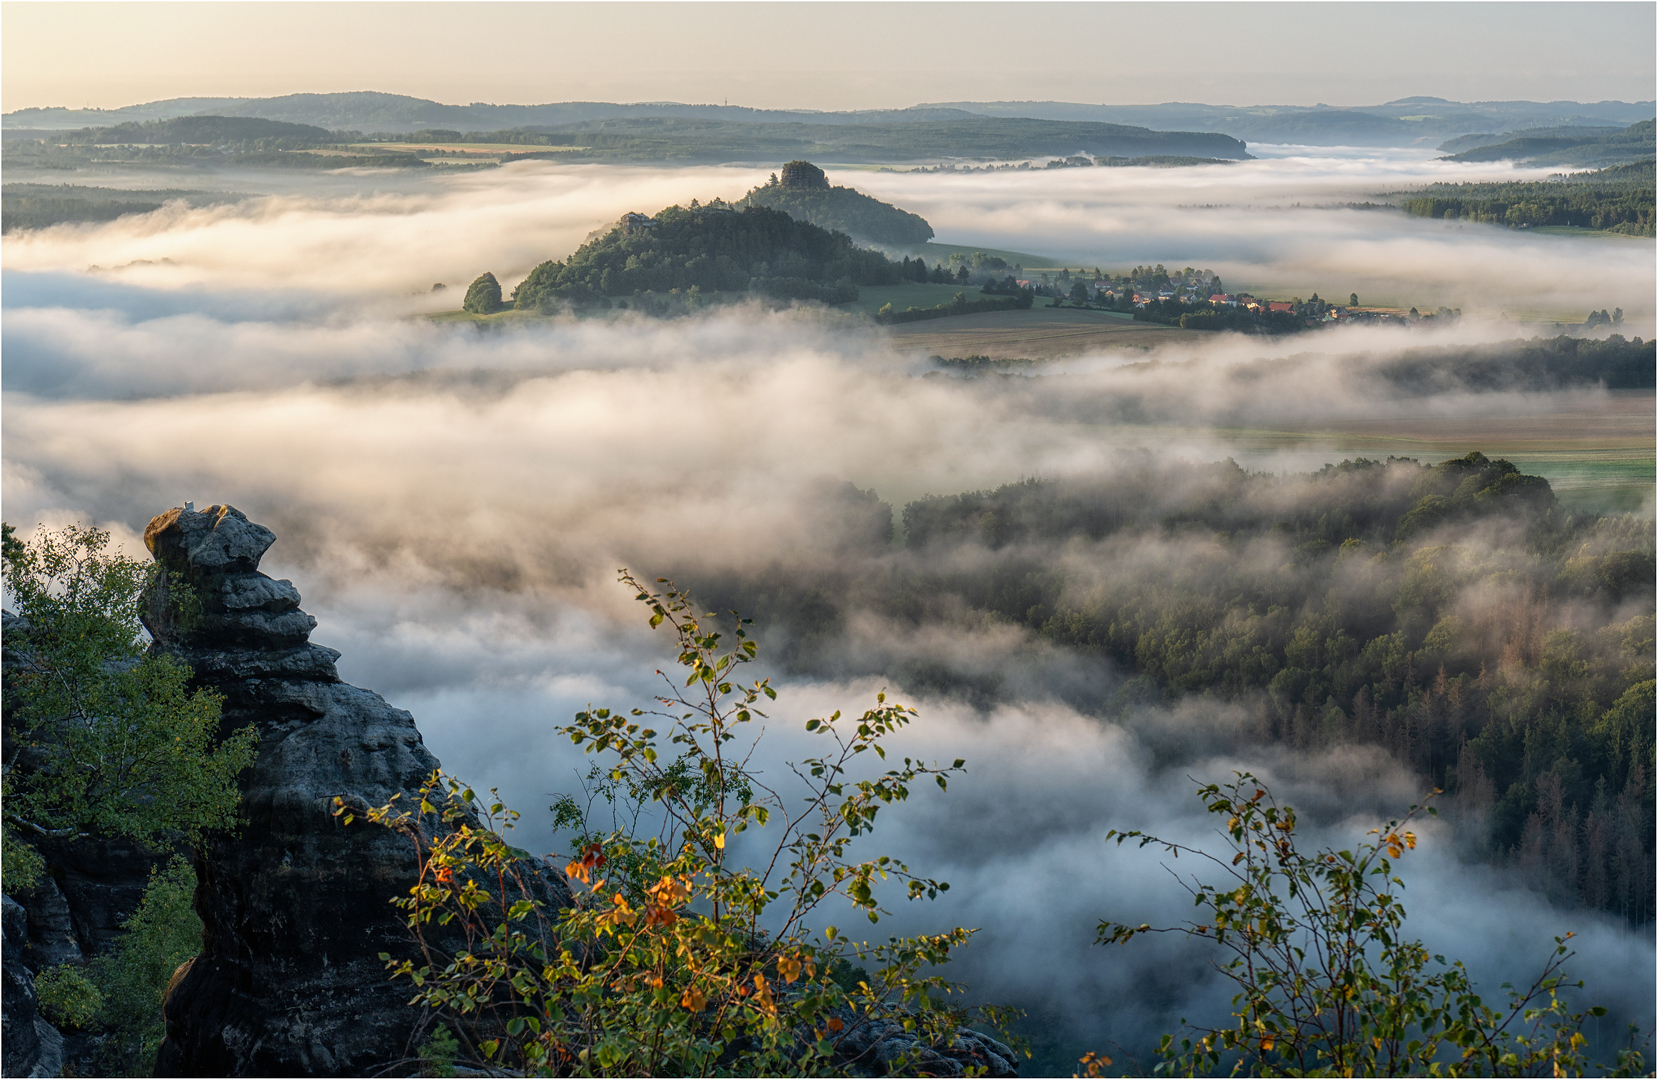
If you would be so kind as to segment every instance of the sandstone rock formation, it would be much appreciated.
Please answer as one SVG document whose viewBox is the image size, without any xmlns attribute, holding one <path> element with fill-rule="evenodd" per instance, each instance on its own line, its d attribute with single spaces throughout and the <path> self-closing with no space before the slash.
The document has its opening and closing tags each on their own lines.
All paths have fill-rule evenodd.
<svg viewBox="0 0 1658 1080">
<path fill-rule="evenodd" d="M 336 796 L 355 806 L 382 805 L 399 793 L 412 794 L 437 766 L 408 713 L 338 679 L 335 651 L 308 642 L 316 620 L 300 610 L 296 588 L 258 572 L 259 561 L 276 537 L 229 506 L 172 510 L 151 521 L 144 539 L 157 560 L 192 586 L 201 608 L 193 619 L 183 618 L 163 586 L 152 595 L 145 621 L 160 648 L 192 667 L 198 683 L 224 694 L 224 731 L 254 724 L 258 733 L 257 760 L 242 782 L 244 823 L 237 836 L 210 841 L 198 855 L 197 909 L 205 925 L 203 952 L 177 981 L 165 1005 L 167 1033 L 158 1064 L 159 1075 L 367 1075 L 380 1073 L 413 1055 L 422 1018 L 407 1005 L 412 987 L 389 979 L 379 953 L 413 956 L 409 935 L 391 899 L 407 895 L 416 867 L 408 840 L 360 818 L 348 827 L 334 816 Z M 546 877 L 549 902 L 569 902 L 562 878 Z"/>
</svg>

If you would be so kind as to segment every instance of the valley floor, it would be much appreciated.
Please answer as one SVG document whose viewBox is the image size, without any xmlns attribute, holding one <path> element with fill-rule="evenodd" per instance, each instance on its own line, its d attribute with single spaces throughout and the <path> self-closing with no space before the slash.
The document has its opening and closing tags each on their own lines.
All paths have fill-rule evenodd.
<svg viewBox="0 0 1658 1080">
<path fill-rule="evenodd" d="M 1043 306 L 1047 301 L 1038 299 L 1038 306 L 1027 310 L 980 313 L 897 325 L 890 330 L 895 347 L 950 357 L 980 355 L 998 359 L 1023 358 L 1050 358 L 1079 354 L 1110 346 L 1140 346 L 1161 345 L 1213 336 L 1213 332 L 1181 329 L 1151 323 L 1135 322 L 1125 314 L 1065 307 L 1056 309 Z"/>
</svg>

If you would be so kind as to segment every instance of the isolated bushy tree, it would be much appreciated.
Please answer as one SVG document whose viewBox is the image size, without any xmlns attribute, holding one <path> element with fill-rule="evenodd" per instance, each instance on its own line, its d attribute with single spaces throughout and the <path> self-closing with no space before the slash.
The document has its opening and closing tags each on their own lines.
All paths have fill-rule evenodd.
<svg viewBox="0 0 1658 1080">
<path fill-rule="evenodd" d="M 470 284 L 463 302 L 463 310 L 475 314 L 492 314 L 502 309 L 504 305 L 501 286 L 493 274 L 487 271 Z"/>
<path fill-rule="evenodd" d="M 414 984 L 414 1002 L 440 1010 L 459 1036 L 462 1057 L 489 1068 L 564 1075 L 814 1075 L 912 1069 L 926 1054 L 963 1054 L 957 1027 L 975 1015 L 994 1021 L 1000 1013 L 950 1005 L 957 988 L 936 973 L 971 930 L 865 942 L 815 920 L 836 897 L 873 925 L 883 915 L 879 882 L 892 877 L 910 899 L 934 896 L 949 885 L 916 875 L 892 857 L 854 852 L 853 844 L 872 831 L 881 808 L 907 800 L 912 784 L 930 778 L 942 788 L 965 764 L 929 765 L 908 758 L 859 774 L 858 766 L 889 758 L 884 743 L 911 722 L 914 712 L 878 694 L 874 706 L 850 721 L 838 713 L 804 723 L 826 751 L 787 766 L 786 784 L 752 766 L 765 704 L 777 696 L 767 680 L 739 684 L 736 674 L 758 651 L 739 619 L 730 642 L 670 584 L 659 594 L 623 571 L 621 579 L 674 638 L 682 679 L 662 673 L 664 688 L 652 707 L 623 712 L 590 707 L 561 729 L 577 746 L 604 759 L 589 772 L 586 805 L 566 796 L 554 806 L 555 823 L 573 836 L 566 873 L 576 885 L 575 904 L 561 912 L 541 909 L 528 885 L 537 865 L 505 838 L 517 814 L 438 774 L 423 787 L 418 808 L 392 804 L 370 811 L 371 819 L 404 832 L 417 846 L 420 881 L 401 903 L 426 955 L 423 962 L 387 963 Z M 866 1038 L 871 1025 L 914 1037 L 892 1063 L 875 1059 Z M 445 952 L 433 929 L 465 937 L 465 947 Z"/>
<path fill-rule="evenodd" d="M 1236 987 L 1230 1025 L 1190 1028 L 1179 1038 L 1163 1036 L 1161 1073 L 1179 1075 L 1334 1076 L 1553 1076 L 1582 1075 L 1589 1066 L 1582 1029 L 1588 1019 L 1606 1014 L 1600 1006 L 1575 1013 L 1559 994 L 1568 986 L 1561 968 L 1570 957 L 1569 933 L 1555 940 L 1549 958 L 1533 983 L 1496 1007 L 1483 1001 L 1461 961 L 1448 961 L 1405 934 L 1404 883 L 1393 864 L 1418 843 L 1410 823 L 1425 811 L 1420 806 L 1368 834 L 1373 838 L 1346 849 L 1303 852 L 1297 843 L 1298 816 L 1248 773 L 1237 773 L 1230 783 L 1204 785 L 1197 794 L 1210 814 L 1225 821 L 1219 854 L 1134 831 L 1107 833 L 1118 844 L 1158 845 L 1175 858 L 1184 853 L 1201 871 L 1179 879 L 1200 911 L 1199 919 L 1171 928 L 1101 922 L 1097 940 L 1120 945 L 1148 933 L 1178 933 L 1211 941 L 1222 950 L 1215 969 Z M 1614 1075 L 1643 1074 L 1643 1056 L 1632 1050 L 1619 1053 Z M 1106 1060 L 1090 1055 L 1082 1063 L 1089 1075 L 1101 1075 Z"/>
</svg>

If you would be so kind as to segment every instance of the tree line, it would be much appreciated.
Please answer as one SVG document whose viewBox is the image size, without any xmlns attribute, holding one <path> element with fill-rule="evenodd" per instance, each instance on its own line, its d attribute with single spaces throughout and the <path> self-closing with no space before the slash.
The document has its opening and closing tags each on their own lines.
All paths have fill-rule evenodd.
<svg viewBox="0 0 1658 1080">
<path fill-rule="evenodd" d="M 1413 216 L 1510 226 L 1572 226 L 1644 236 L 1654 236 L 1654 188 L 1649 171 L 1646 181 L 1595 184 L 1563 181 L 1447 184 L 1433 185 L 1401 198 L 1399 204 Z"/>
</svg>

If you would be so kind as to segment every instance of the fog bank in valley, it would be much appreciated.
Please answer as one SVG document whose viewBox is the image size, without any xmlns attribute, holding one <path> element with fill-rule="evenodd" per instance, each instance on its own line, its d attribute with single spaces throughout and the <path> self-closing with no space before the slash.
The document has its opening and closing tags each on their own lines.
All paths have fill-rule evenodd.
<svg viewBox="0 0 1658 1080">
<path fill-rule="evenodd" d="M 742 193 L 764 174 L 742 169 L 585 169 L 530 164 L 382 193 L 295 190 L 232 207 L 169 211 L 103 226 L 63 226 L 6 242 L 3 497 L 12 524 L 95 522 L 135 554 L 150 516 L 186 501 L 231 503 L 279 535 L 263 569 L 294 580 L 347 678 L 412 711 L 445 767 L 525 811 L 521 842 L 542 851 L 559 845 L 540 811 L 586 767 L 555 728 L 586 704 L 640 704 L 671 655 L 614 575 L 623 566 L 713 593 L 770 581 L 858 579 L 863 590 L 905 570 L 971 571 L 974 551 L 908 553 L 881 533 L 881 507 L 1036 477 L 1146 486 L 1146 513 L 1183 496 L 1180 477 L 1238 452 L 1215 428 L 1339 418 L 1528 415 L 1608 400 L 1597 386 L 1550 392 L 1444 383 L 1416 390 L 1383 371 L 1409 349 L 1476 346 L 1517 336 L 1514 327 L 1480 316 L 1435 331 L 1344 330 L 1279 341 L 1225 335 L 1150 352 L 1102 352 L 1051 365 L 1037 379 L 947 378 L 882 335 L 822 315 L 743 306 L 678 321 L 563 319 L 490 334 L 398 316 L 446 304 L 485 268 L 510 281 L 625 211 Z M 1182 1017 L 1219 1017 L 1228 997 L 1198 944 L 1166 938 L 1108 950 L 1090 945 L 1097 920 L 1162 921 L 1190 906 L 1152 852 L 1106 847 L 1107 829 L 1142 828 L 1191 843 L 1215 841 L 1192 784 L 1251 769 L 1308 814 L 1307 842 L 1350 842 L 1422 797 L 1421 779 L 1373 746 L 1297 752 L 1255 737 L 1250 699 L 1144 702 L 1115 697 L 1131 675 L 1000 620 L 953 609 L 911 628 L 854 598 L 812 664 L 785 662 L 803 639 L 781 623 L 757 624 L 762 664 L 784 689 L 759 760 L 768 771 L 811 750 L 799 720 L 863 706 L 885 685 L 922 713 L 893 751 L 970 762 L 947 795 L 932 790 L 882 819 L 876 842 L 955 887 L 935 905 L 898 905 L 895 927 L 981 926 L 956 971 L 981 996 L 1050 1013 L 1076 1044 L 1141 1055 Z M 1472 229 L 1459 233 L 1385 212 L 1294 208 L 1454 174 L 1416 157 L 1350 159 L 1283 155 L 1222 170 L 1081 169 L 975 175 L 863 173 L 832 176 L 929 217 L 945 241 L 1039 250 L 1120 269 L 1136 261 L 1193 262 L 1236 276 L 1273 273 L 1451 293 L 1469 308 L 1624 306 L 1636 333 L 1652 313 L 1651 243 L 1593 244 Z M 1429 826 L 1406 871 L 1412 930 L 1469 965 L 1484 987 L 1531 978 L 1553 935 L 1576 930 L 1588 997 L 1651 1024 L 1653 935 L 1587 910 L 1554 908 L 1510 871 L 1463 860 L 1466 841 L 1449 821 Z M 1225 549 L 1214 534 L 1163 536 L 1152 531 L 1031 549 L 1051 567 L 1096 567 L 1099 582 L 1230 561 L 1264 575 L 1294 575 L 1294 553 L 1270 537 Z M 1476 556 L 1496 558 L 1506 540 L 1497 526 L 1445 536 Z M 1574 607 L 1559 603 L 1562 623 L 1633 615 Z M 1467 591 L 1469 620 L 1496 608 Z"/>
<path fill-rule="evenodd" d="M 831 169 L 830 178 L 927 217 L 943 243 L 1037 251 L 1071 265 L 1123 270 L 1141 262 L 1214 269 L 1232 287 L 1338 298 L 1355 291 L 1368 302 L 1457 307 L 1482 314 L 1542 310 L 1572 315 L 1621 305 L 1642 333 L 1654 317 L 1650 246 L 1617 238 L 1593 241 L 1408 217 L 1395 211 L 1342 208 L 1423 183 L 1545 178 L 1548 171 L 1434 161 L 1432 152 L 1256 147 L 1261 160 L 1190 168 L 1081 168 L 964 174 Z M 8 238 L 0 262 L 8 270 L 97 272 L 163 288 L 315 290 L 360 306 L 429 310 L 457 306 L 458 296 L 428 293 L 436 281 L 460 289 L 485 269 L 494 272 L 509 291 L 536 263 L 568 255 L 594 230 L 630 211 L 653 213 L 669 204 L 737 198 L 766 178 L 766 170 L 745 167 L 645 168 L 523 162 L 488 171 L 413 180 L 381 173 L 355 177 L 227 176 L 221 182 L 233 190 L 278 192 L 231 205 L 190 209 L 179 205 L 101 225 L 64 225 Z"/>
</svg>

